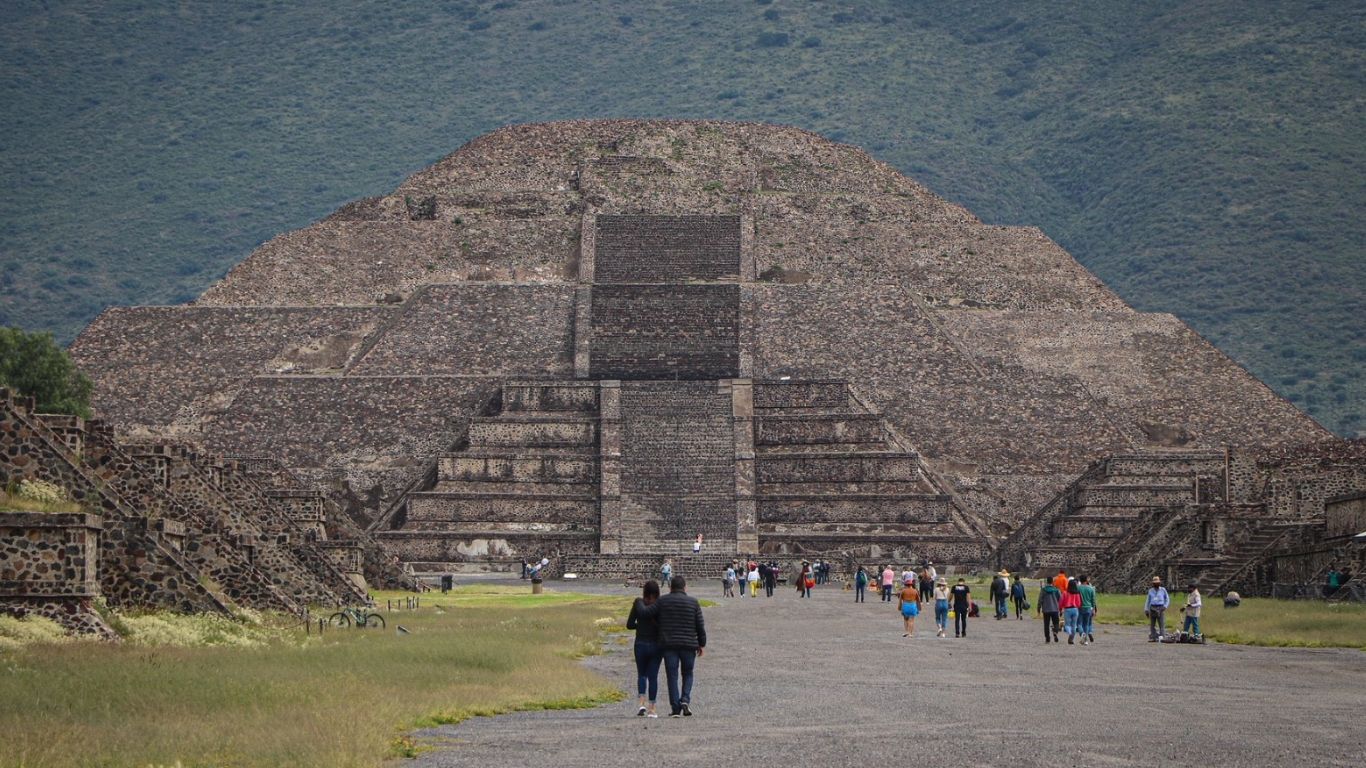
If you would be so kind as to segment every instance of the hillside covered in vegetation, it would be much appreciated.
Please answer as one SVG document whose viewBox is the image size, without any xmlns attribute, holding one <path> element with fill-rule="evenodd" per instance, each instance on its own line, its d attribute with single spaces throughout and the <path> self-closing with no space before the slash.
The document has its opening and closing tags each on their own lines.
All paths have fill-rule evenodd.
<svg viewBox="0 0 1366 768">
<path fill-rule="evenodd" d="M 1350 3 L 1259 1 L 1063 3 L 762 0 L 583 2 L 548 0 L 428 2 L 81 3 L 14 1 L 0 20 L 0 304 L 0 324 L 52 331 L 65 342 L 106 305 L 186 302 L 273 234 L 304 225 L 350 199 L 380 192 L 476 135 L 508 123 L 579 117 L 652 116 L 754 120 L 797 125 L 864 148 L 992 223 L 1040 225 L 1138 309 L 1174 312 L 1296 404 L 1342 434 L 1366 433 L 1366 220 L 1366 8 Z"/>
</svg>

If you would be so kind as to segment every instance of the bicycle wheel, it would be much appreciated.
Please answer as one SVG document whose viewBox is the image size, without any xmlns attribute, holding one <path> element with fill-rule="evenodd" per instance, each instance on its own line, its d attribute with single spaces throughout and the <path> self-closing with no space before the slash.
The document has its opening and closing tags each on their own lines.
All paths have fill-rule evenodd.
<svg viewBox="0 0 1366 768">
<path fill-rule="evenodd" d="M 376 613 L 366 615 L 364 623 L 360 626 L 365 627 L 383 629 L 386 627 L 384 618 L 380 615 Z"/>
<path fill-rule="evenodd" d="M 338 612 L 331 615 L 328 620 L 328 626 L 345 627 L 349 627 L 351 624 L 351 618 L 346 612 Z"/>
</svg>

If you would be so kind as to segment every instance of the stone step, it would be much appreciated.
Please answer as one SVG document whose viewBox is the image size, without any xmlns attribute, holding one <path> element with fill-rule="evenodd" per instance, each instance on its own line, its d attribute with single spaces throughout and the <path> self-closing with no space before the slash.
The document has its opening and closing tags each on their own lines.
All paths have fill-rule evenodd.
<svg viewBox="0 0 1366 768">
<path fill-rule="evenodd" d="M 558 416 L 554 418 L 532 418 L 496 417 L 478 418 L 471 421 L 468 439 L 473 451 L 480 451 L 490 447 L 548 447 L 589 447 L 595 445 L 597 437 L 597 421 L 591 417 L 577 418 Z"/>
<path fill-rule="evenodd" d="M 863 496 L 899 496 L 906 497 L 923 496 L 932 491 L 925 482 L 876 481 L 874 482 L 804 482 L 760 483 L 756 487 L 756 497 L 766 499 L 784 496 L 825 497 L 835 496 L 842 498 L 849 498 Z"/>
<path fill-rule="evenodd" d="M 1140 518 L 1146 506 L 1120 505 L 1088 505 L 1075 507 L 1073 512 L 1062 519 L 1113 519 L 1133 522 Z"/>
<path fill-rule="evenodd" d="M 753 400 L 755 409 L 820 408 L 847 410 L 855 405 L 846 383 L 841 381 L 754 380 Z"/>
<path fill-rule="evenodd" d="M 899 496 L 894 495 L 830 496 L 789 495 L 777 497 L 760 496 L 756 500 L 756 510 L 759 521 L 767 523 L 903 523 L 946 522 L 952 519 L 951 497 L 943 495 L 916 494 Z"/>
<path fill-rule="evenodd" d="M 432 491 L 450 495 L 501 495 L 509 497 L 530 496 L 553 496 L 591 498 L 596 498 L 597 480 L 575 480 L 569 479 L 540 482 L 509 479 L 507 480 L 439 480 Z"/>
<path fill-rule="evenodd" d="M 557 412 L 597 413 L 598 409 L 598 383 L 594 381 L 509 381 L 502 386 L 502 409 L 504 413 Z"/>
<path fill-rule="evenodd" d="M 599 515 L 598 502 L 594 496 L 573 497 L 565 495 L 505 494 L 458 494 L 435 492 L 417 492 L 408 495 L 407 521 L 489 521 L 537 521 L 553 523 L 567 523 L 596 524 Z"/>
<path fill-rule="evenodd" d="M 1138 507 L 1167 506 L 1194 502 L 1193 487 L 1098 485 L 1088 485 L 1077 491 L 1074 502 L 1077 507 L 1087 507 L 1092 506 L 1107 507 L 1134 506 Z"/>
<path fill-rule="evenodd" d="M 491 456 L 472 454 L 462 454 L 443 457 L 438 460 L 438 481 L 471 481 L 584 482 L 596 482 L 598 478 L 598 462 L 595 455 L 528 455 L 524 453 L 516 456 Z"/>
<path fill-rule="evenodd" d="M 756 457 L 762 460 L 767 457 L 799 456 L 815 454 L 838 455 L 868 454 L 872 453 L 889 452 L 894 450 L 890 444 L 883 442 L 875 443 L 835 443 L 772 445 L 756 446 Z"/>
<path fill-rule="evenodd" d="M 829 414 L 775 415 L 764 413 L 756 413 L 754 424 L 756 446 L 852 444 L 883 444 L 886 438 L 881 418 L 873 414 L 833 413 Z"/>
<path fill-rule="evenodd" d="M 1127 518 L 1108 516 L 1072 515 L 1054 521 L 1051 526 L 1051 536 L 1057 540 L 1096 539 L 1112 541 L 1128 532 L 1138 519 L 1137 515 Z"/>
<path fill-rule="evenodd" d="M 870 452 L 857 454 L 821 453 L 784 456 L 768 455 L 756 458 L 755 465 L 756 479 L 758 483 L 863 482 L 914 482 L 922 479 L 917 455 L 898 452 Z"/>
</svg>

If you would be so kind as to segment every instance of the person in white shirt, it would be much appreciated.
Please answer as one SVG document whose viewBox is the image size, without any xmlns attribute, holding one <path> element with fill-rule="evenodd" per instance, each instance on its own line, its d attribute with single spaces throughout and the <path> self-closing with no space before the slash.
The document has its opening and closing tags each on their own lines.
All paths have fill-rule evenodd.
<svg viewBox="0 0 1366 768">
<path fill-rule="evenodd" d="M 1188 593 L 1185 605 L 1182 609 L 1184 616 L 1183 631 L 1196 636 L 1201 636 L 1200 617 L 1202 605 L 1202 597 L 1196 584 L 1192 583 L 1188 587 Z"/>
</svg>

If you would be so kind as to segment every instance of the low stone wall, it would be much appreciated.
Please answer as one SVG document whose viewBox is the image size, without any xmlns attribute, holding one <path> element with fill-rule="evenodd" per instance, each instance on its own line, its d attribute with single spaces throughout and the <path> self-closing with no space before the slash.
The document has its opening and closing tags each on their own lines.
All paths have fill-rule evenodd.
<svg viewBox="0 0 1366 768">
<path fill-rule="evenodd" d="M 489 529 L 481 532 L 405 531 L 378 531 L 375 536 L 387 550 L 404 561 L 457 562 L 530 559 L 549 556 L 555 558 L 568 553 L 588 554 L 597 552 L 598 536 L 597 530 L 540 532 Z"/>
<path fill-rule="evenodd" d="M 93 601 L 99 594 L 98 571 L 102 524 L 99 516 L 81 513 L 51 514 L 24 512 L 0 511 L 0 612 L 22 617 L 36 615 L 52 619 L 74 634 L 91 634 L 111 639 L 116 635 L 93 609 Z"/>
</svg>

